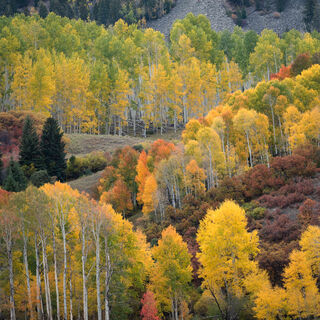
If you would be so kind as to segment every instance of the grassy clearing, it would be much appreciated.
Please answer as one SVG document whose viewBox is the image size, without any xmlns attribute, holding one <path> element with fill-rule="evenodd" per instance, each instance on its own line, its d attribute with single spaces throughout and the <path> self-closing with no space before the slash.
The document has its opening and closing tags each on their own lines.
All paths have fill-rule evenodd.
<svg viewBox="0 0 320 320">
<path fill-rule="evenodd" d="M 89 194 L 90 196 L 95 197 L 95 189 L 98 183 L 100 178 L 103 171 L 99 171 L 90 175 L 84 176 L 81 177 L 75 180 L 67 182 L 73 189 L 77 189 L 80 192 L 84 192 Z"/>
<path fill-rule="evenodd" d="M 72 134 L 66 134 L 67 142 L 67 151 L 69 155 L 71 154 L 81 156 L 89 153 L 93 151 L 98 151 L 98 150 L 111 153 L 115 150 L 123 147 L 128 145 L 131 146 L 148 143 L 152 142 L 158 139 L 162 139 L 175 142 L 179 141 L 181 136 L 181 130 L 176 132 L 171 131 L 162 135 L 156 134 L 150 136 L 146 138 L 140 137 L 125 136 L 103 135 Z"/>
</svg>

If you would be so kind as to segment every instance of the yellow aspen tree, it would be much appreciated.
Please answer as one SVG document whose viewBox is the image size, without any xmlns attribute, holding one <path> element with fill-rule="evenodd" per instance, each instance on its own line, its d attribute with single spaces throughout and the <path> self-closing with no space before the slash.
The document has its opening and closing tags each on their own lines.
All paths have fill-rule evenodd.
<svg viewBox="0 0 320 320">
<path fill-rule="evenodd" d="M 233 201 L 227 200 L 217 210 L 208 210 L 207 214 L 200 224 L 197 235 L 200 251 L 198 255 L 199 262 L 201 263 L 200 276 L 204 279 L 203 288 L 209 291 L 215 302 L 222 318 L 227 320 L 236 319 L 242 309 L 246 308 L 245 303 L 239 303 L 248 293 L 248 279 L 264 278 L 264 275 L 259 276 L 260 271 L 257 262 L 253 260 L 259 251 L 258 246 L 259 239 L 255 230 L 251 233 L 247 231 L 247 222 L 244 210 Z"/>
<path fill-rule="evenodd" d="M 173 118 L 173 123 L 175 132 L 177 129 L 178 124 L 182 119 L 182 105 L 183 85 L 183 81 L 177 71 L 176 67 L 173 67 L 171 71 L 170 80 L 169 95 L 169 99 L 170 111 L 169 111 L 171 119 Z"/>
<path fill-rule="evenodd" d="M 305 254 L 307 259 L 311 266 L 312 270 L 314 276 L 319 277 L 320 275 L 320 229 L 318 226 L 314 226 L 310 225 L 304 233 L 302 234 L 301 239 L 299 243 L 301 247 L 301 249 Z"/>
<path fill-rule="evenodd" d="M 318 147 L 320 144 L 320 108 L 316 107 L 310 111 L 303 113 L 302 118 L 299 124 L 301 128 L 301 129 L 305 136 L 310 142 L 316 144 Z"/>
<path fill-rule="evenodd" d="M 216 106 L 217 102 L 218 86 L 218 77 L 216 67 L 215 65 L 210 63 L 211 62 L 202 62 L 201 67 L 201 75 L 202 81 L 201 85 L 202 85 L 201 89 L 202 93 L 203 116 L 205 115 Z"/>
<path fill-rule="evenodd" d="M 125 123 L 127 119 L 126 113 L 129 106 L 129 96 L 131 95 L 132 91 L 130 87 L 132 82 L 129 79 L 129 73 L 125 70 L 119 69 L 111 94 L 110 113 L 113 118 L 114 126 L 115 128 L 114 133 L 118 132 L 119 136 L 123 135 L 122 134 L 122 129 L 123 123 Z"/>
<path fill-rule="evenodd" d="M 297 146 L 302 145 L 306 142 L 306 138 L 301 127 L 300 122 L 302 118 L 302 115 L 295 106 L 291 105 L 286 110 L 284 114 L 284 131 L 286 135 L 288 142 L 290 154 Z"/>
<path fill-rule="evenodd" d="M 221 91 L 221 101 L 226 95 L 226 94 L 234 92 L 241 89 L 242 85 L 242 75 L 240 70 L 238 66 L 235 62 L 232 61 L 229 63 L 226 58 L 222 65 L 219 74 L 219 87 Z"/>
<path fill-rule="evenodd" d="M 273 288 L 269 286 L 260 291 L 255 301 L 255 305 L 253 309 L 255 312 L 255 316 L 260 320 L 272 320 L 285 319 L 287 315 L 288 311 L 288 306 L 286 298 L 286 293 L 285 289 L 279 287 Z"/>
<path fill-rule="evenodd" d="M 85 64 L 84 60 L 83 60 L 76 55 L 70 58 L 66 58 L 64 54 L 61 54 L 56 57 L 55 66 L 56 93 L 54 100 L 54 104 L 55 108 L 54 112 L 57 116 L 59 123 L 67 133 L 81 133 L 82 131 L 83 123 L 89 119 L 88 115 L 91 111 L 88 104 L 90 93 L 89 94 L 90 76 L 89 71 Z"/>
<path fill-rule="evenodd" d="M 42 113 L 47 116 L 49 116 L 51 111 L 52 99 L 55 93 L 55 89 L 54 74 L 53 65 L 50 57 L 44 49 L 40 49 L 37 53 L 35 62 L 33 64 L 32 69 L 27 85 L 27 92 L 29 96 L 28 100 L 30 104 L 29 109 L 38 112 Z"/>
<path fill-rule="evenodd" d="M 183 93 L 182 97 L 183 117 L 183 121 L 185 125 L 188 122 L 190 118 L 203 116 L 203 113 L 201 109 L 202 103 L 201 85 L 202 83 L 201 75 L 200 62 L 197 58 L 191 58 L 188 63 L 179 65 L 178 72 L 180 76 L 183 81 Z"/>
<path fill-rule="evenodd" d="M 186 125 L 185 129 L 182 133 L 182 140 L 184 144 L 186 144 L 191 140 L 196 140 L 197 134 L 200 129 L 202 126 L 199 121 L 200 120 L 195 119 L 191 119 Z"/>
<path fill-rule="evenodd" d="M 153 69 L 152 74 L 147 76 L 145 83 L 145 95 L 144 99 L 145 107 L 143 110 L 143 115 L 142 117 L 145 123 L 152 123 L 154 127 L 157 131 L 160 126 L 160 133 L 162 134 L 164 129 L 167 125 L 167 115 L 169 108 L 169 97 L 170 79 L 163 65 L 159 64 L 160 65 L 153 65 Z"/>
<path fill-rule="evenodd" d="M 275 149 L 275 154 L 278 154 L 277 140 L 276 133 L 275 114 L 274 106 L 275 106 L 277 99 L 280 93 L 280 91 L 278 88 L 271 86 L 263 97 L 263 102 L 270 107 L 272 123 L 273 137 L 273 142 Z"/>
<path fill-rule="evenodd" d="M 301 318 L 316 317 L 320 316 L 320 295 L 316 284 L 316 280 L 312 276 L 311 266 L 307 259 L 306 254 L 302 251 L 295 251 L 290 254 L 290 263 L 284 272 L 284 286 L 285 286 L 288 304 L 288 314 L 296 318 Z"/>
<path fill-rule="evenodd" d="M 174 53 L 175 58 L 179 61 L 180 64 L 184 64 L 186 62 L 192 57 L 194 57 L 195 53 L 195 49 L 192 46 L 191 40 L 190 39 L 186 34 L 182 34 L 179 38 L 178 42 L 173 42 L 172 45 L 172 50 Z"/>
<path fill-rule="evenodd" d="M 206 178 L 205 174 L 204 169 L 200 168 L 195 160 L 192 160 L 187 164 L 186 169 L 186 178 L 185 176 L 187 190 L 189 189 L 191 193 L 195 196 L 199 196 L 197 195 L 202 194 L 205 192 L 205 186 L 204 182 Z"/>
<path fill-rule="evenodd" d="M 136 169 L 137 173 L 135 180 L 137 182 L 138 186 L 137 201 L 142 204 L 143 202 L 142 197 L 143 199 L 144 190 L 147 178 L 150 174 L 147 163 L 147 155 L 145 151 L 143 150 L 140 154 L 137 165 Z"/>
<path fill-rule="evenodd" d="M 150 174 L 147 178 L 145 184 L 144 191 L 142 197 L 143 205 L 142 212 L 146 215 L 156 210 L 158 205 L 157 190 L 157 182 L 153 174 Z"/>
<path fill-rule="evenodd" d="M 280 133 L 279 142 L 279 146 L 282 150 L 286 152 L 286 142 L 283 125 L 283 115 L 285 111 L 288 106 L 288 102 L 289 104 L 287 97 L 283 95 L 279 95 L 277 98 L 276 104 L 274 107 L 274 111 L 275 115 L 277 118 L 278 125 Z"/>
<path fill-rule="evenodd" d="M 190 261 L 191 256 L 188 251 L 187 245 L 173 227 L 169 226 L 168 228 L 162 231 L 161 238 L 156 246 L 152 250 L 152 255 L 155 261 L 155 263 L 150 276 L 151 282 L 151 289 L 155 295 L 159 310 L 170 312 L 173 320 L 177 320 L 181 319 L 181 313 L 183 313 L 183 303 L 187 297 L 188 287 L 191 281 L 192 275 L 192 269 Z"/>
<path fill-rule="evenodd" d="M 202 157 L 203 167 L 207 167 L 207 175 L 208 189 L 209 189 L 219 184 L 218 183 L 219 175 L 224 173 L 225 169 L 222 150 L 221 149 L 221 141 L 219 136 L 216 131 L 209 127 L 204 127 L 199 130 L 197 134 L 197 142 L 198 142 Z"/>
<path fill-rule="evenodd" d="M 28 82 L 31 75 L 32 69 L 32 61 L 28 54 L 26 54 L 22 57 L 20 56 L 18 62 L 15 66 L 13 80 L 11 85 L 12 93 L 12 98 L 14 99 L 16 108 L 19 110 L 30 110 L 30 102 L 29 100 L 30 96 L 28 93 Z"/>
</svg>

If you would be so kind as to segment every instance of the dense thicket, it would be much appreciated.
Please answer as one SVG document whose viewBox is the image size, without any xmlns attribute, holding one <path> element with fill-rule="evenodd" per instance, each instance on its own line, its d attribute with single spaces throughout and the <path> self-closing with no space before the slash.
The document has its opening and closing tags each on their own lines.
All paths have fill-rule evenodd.
<svg viewBox="0 0 320 320">
<path fill-rule="evenodd" d="M 319 213 L 320 120 L 319 97 L 320 91 L 319 34 L 288 32 L 280 39 L 274 32 L 266 30 L 259 36 L 252 32 L 214 33 L 205 17 L 189 15 L 173 25 L 168 48 L 161 34 L 150 29 L 144 30 L 120 21 L 107 30 L 95 24 L 61 18 L 51 14 L 44 20 L 34 17 L 1 18 L 1 102 L 1 129 L 10 128 L 1 138 L 16 142 L 21 134 L 25 115 L 11 109 L 27 110 L 51 117 L 46 122 L 40 145 L 43 154 L 49 155 L 45 162 L 48 172 L 55 175 L 57 167 L 71 177 L 80 176 L 82 167 L 91 170 L 106 165 L 97 189 L 97 202 L 59 182 L 15 193 L 0 190 L 0 277 L 3 289 L 0 293 L 1 308 L 4 319 L 41 318 L 119 319 L 160 318 L 177 320 L 190 318 L 257 319 L 306 319 L 320 317 L 319 268 Z M 186 125 L 178 144 L 160 140 L 132 148 L 127 146 L 105 159 L 99 154 L 80 159 L 72 157 L 65 163 L 59 123 L 65 132 L 110 133 L 123 134 L 129 132 L 146 134 L 146 130 L 161 131 Z M 6 184 L 9 191 L 20 191 L 27 186 L 17 162 L 10 161 Z M 31 182 L 47 182 L 48 176 L 41 170 L 31 175 Z M 34 122 L 37 133 L 42 117 L 35 117 Z M 126 220 L 125 215 L 133 220 L 138 231 Z M 29 126 L 24 131 L 36 136 Z"/>
<path fill-rule="evenodd" d="M 303 35 L 294 30 L 287 33 L 280 39 L 273 31 L 265 30 L 259 37 L 252 31 L 245 33 L 238 27 L 232 34 L 225 32 L 218 34 L 211 29 L 209 21 L 203 16 L 194 17 L 191 13 L 183 20 L 176 22 L 171 31 L 169 48 L 165 42 L 163 35 L 151 29 L 140 29 L 135 25 L 129 26 L 122 21 L 117 22 L 114 27 L 107 30 L 92 23 L 66 19 L 51 14 L 44 20 L 37 17 L 25 17 L 21 15 L 13 18 L 1 18 L 1 46 L 2 50 L 1 71 L 1 110 L 33 110 L 56 119 L 65 132 L 108 133 L 124 134 L 128 133 L 145 135 L 148 130 L 164 132 L 169 126 L 177 127 L 186 124 L 190 118 L 204 115 L 216 105 L 221 103 L 233 92 L 246 88 L 264 79 L 269 80 L 272 74 L 279 72 L 282 64 L 290 65 L 299 54 L 308 53 L 311 57 L 320 50 L 320 42 L 318 33 L 307 33 Z"/>
</svg>

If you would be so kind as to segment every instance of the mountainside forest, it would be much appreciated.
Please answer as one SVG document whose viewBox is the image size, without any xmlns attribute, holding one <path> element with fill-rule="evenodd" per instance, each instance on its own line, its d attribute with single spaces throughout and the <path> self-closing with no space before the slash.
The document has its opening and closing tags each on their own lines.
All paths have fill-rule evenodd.
<svg viewBox="0 0 320 320">
<path fill-rule="evenodd" d="M 182 320 L 194 319 L 245 320 L 320 319 L 320 34 L 315 30 L 303 33 L 293 29 L 279 36 L 273 30 L 265 30 L 260 34 L 235 27 L 234 31 L 214 32 L 206 16 L 189 14 L 172 25 L 169 41 L 159 32 L 139 24 L 129 24 L 121 19 L 107 28 L 96 23 L 62 17 L 51 12 L 44 18 L 20 14 L 0 19 L 0 319 L 79 320 L 161 319 Z M 97 182 L 89 194 L 70 187 L 71 183 L 94 176 Z M 112 147 L 101 146 L 108 139 Z"/>
</svg>

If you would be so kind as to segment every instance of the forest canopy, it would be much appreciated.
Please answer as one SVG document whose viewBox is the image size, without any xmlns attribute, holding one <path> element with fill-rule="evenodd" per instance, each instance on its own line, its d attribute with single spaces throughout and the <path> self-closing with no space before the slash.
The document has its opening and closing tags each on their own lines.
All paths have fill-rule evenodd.
<svg viewBox="0 0 320 320">
<path fill-rule="evenodd" d="M 20 15 L 0 18 L 0 125 L 1 151 L 5 154 L 0 164 L 6 178 L 0 190 L 0 319 L 120 319 L 171 320 L 213 318 L 228 320 L 243 319 L 316 319 L 320 317 L 319 254 L 320 226 L 319 179 L 320 157 L 320 36 L 317 32 L 301 34 L 293 29 L 280 37 L 272 31 L 264 30 L 260 35 L 237 28 L 232 32 L 215 33 L 206 17 L 189 14 L 173 25 L 168 43 L 161 33 L 119 20 L 107 29 L 92 22 L 71 19 L 50 13 L 46 18 Z M 64 133 L 135 135 L 160 134 L 183 129 L 180 141 L 171 142 L 161 139 L 116 149 L 112 154 L 96 153 L 77 158 L 73 155 L 66 159 Z M 64 180 L 76 178 L 88 170 L 102 170 L 93 198 L 70 187 Z"/>
</svg>

